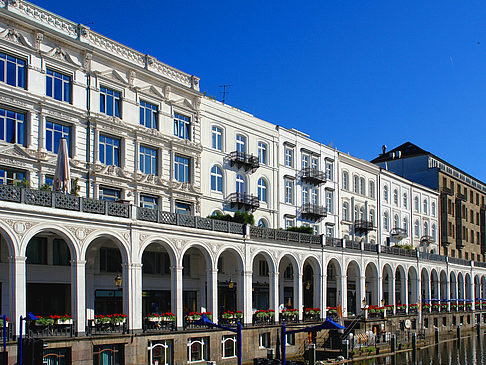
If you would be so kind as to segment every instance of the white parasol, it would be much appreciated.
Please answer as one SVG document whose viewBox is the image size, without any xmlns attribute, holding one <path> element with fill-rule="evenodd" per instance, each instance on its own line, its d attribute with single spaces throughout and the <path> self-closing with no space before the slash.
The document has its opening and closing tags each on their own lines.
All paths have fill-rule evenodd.
<svg viewBox="0 0 486 365">
<path fill-rule="evenodd" d="M 67 142 L 65 138 L 61 138 L 60 140 L 56 167 L 53 184 L 53 190 L 56 192 L 60 192 L 66 194 L 70 192 L 71 188 L 71 183 L 69 161 L 68 150 L 67 146 Z"/>
</svg>

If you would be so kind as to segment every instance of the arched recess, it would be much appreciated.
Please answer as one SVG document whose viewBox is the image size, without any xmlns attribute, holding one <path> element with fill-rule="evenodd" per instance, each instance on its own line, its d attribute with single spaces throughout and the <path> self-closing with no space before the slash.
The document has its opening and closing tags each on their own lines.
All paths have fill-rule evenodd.
<svg viewBox="0 0 486 365">
<path fill-rule="evenodd" d="M 296 260 L 291 254 L 282 256 L 278 265 L 279 279 L 278 281 L 279 285 L 279 306 L 283 306 L 288 309 L 300 309 L 300 300 L 302 293 L 298 293 L 302 283 L 298 283 L 299 277 L 299 267 Z"/>
<path fill-rule="evenodd" d="M 129 315 L 129 298 L 130 286 L 127 269 L 129 261 L 127 248 L 121 239 L 113 234 L 98 232 L 87 239 L 88 244 L 85 250 L 81 253 L 81 257 L 86 260 L 85 270 L 86 292 L 86 311 L 88 320 L 93 320 L 95 315 L 106 315 L 116 313 L 121 313 Z"/>
<path fill-rule="evenodd" d="M 405 270 L 402 265 L 398 265 L 395 271 L 395 304 L 397 305 L 402 304 L 406 304 L 407 302 L 407 282 L 406 277 Z"/>
<path fill-rule="evenodd" d="M 465 276 L 465 299 L 470 302 L 472 302 L 473 298 L 472 284 L 471 277 L 469 273 L 468 272 Z"/>
<path fill-rule="evenodd" d="M 418 296 L 419 292 L 418 283 L 418 274 L 415 268 L 416 267 L 410 266 L 408 270 L 407 277 L 408 296 L 408 300 L 409 304 L 418 304 Z"/>
<path fill-rule="evenodd" d="M 16 248 L 18 245 L 13 232 L 7 227 L 5 227 L 0 221 L 0 295 L 1 311 L 7 315 L 13 320 L 18 318 L 20 314 L 25 313 L 24 307 L 19 314 L 16 307 L 21 307 L 17 305 L 16 299 L 15 282 L 22 276 L 15 276 L 13 268 L 15 267 L 13 263 L 16 257 L 21 256 Z M 23 287 L 26 284 L 22 284 Z"/>
<path fill-rule="evenodd" d="M 303 268 L 303 278 L 302 276 L 303 284 L 303 308 L 320 308 L 321 312 L 322 313 L 326 311 L 320 307 L 320 299 L 322 291 L 320 280 L 321 274 L 321 269 L 319 263 L 317 259 L 313 257 L 309 257 L 304 261 Z"/>
<path fill-rule="evenodd" d="M 454 272 L 451 272 L 450 275 L 450 299 L 452 300 L 456 300 L 458 299 L 457 284 L 457 280 L 456 276 Z"/>
<path fill-rule="evenodd" d="M 379 302 L 378 284 L 378 273 L 376 265 L 371 262 L 367 264 L 365 272 L 365 291 L 366 301 L 367 305 L 379 305 L 378 300 Z"/>
<path fill-rule="evenodd" d="M 462 273 L 460 271 L 457 276 L 457 289 L 458 299 L 462 301 L 465 299 L 464 284 L 464 277 Z"/>
<path fill-rule="evenodd" d="M 385 264 L 383 268 L 382 279 L 382 296 L 385 305 L 389 305 L 394 304 L 395 301 L 394 294 L 393 286 L 394 282 L 393 283 L 394 278 L 393 271 L 390 265 L 389 264 Z"/>
<path fill-rule="evenodd" d="M 436 270 L 434 269 L 431 270 L 430 278 L 431 282 L 430 287 L 431 293 L 430 295 L 430 299 L 439 299 L 439 278 Z"/>
<path fill-rule="evenodd" d="M 426 302 L 430 299 L 430 279 L 429 274 L 426 268 L 421 269 L 421 298 L 422 302 Z"/>
<path fill-rule="evenodd" d="M 270 303 L 273 298 L 274 293 L 270 293 L 272 277 L 274 272 L 275 272 L 273 262 L 271 256 L 266 252 L 262 251 L 254 256 L 252 264 L 252 308 L 258 310 L 266 310 L 271 309 L 275 310 L 278 308 L 274 308 L 274 303 Z"/>
<path fill-rule="evenodd" d="M 358 315 L 361 311 L 361 307 L 363 298 L 360 297 L 361 289 L 361 283 L 360 279 L 361 277 L 360 268 L 357 262 L 353 260 L 348 264 L 346 272 L 347 280 L 347 312 L 348 316 Z"/>
<path fill-rule="evenodd" d="M 481 291 L 480 298 L 486 300 L 486 276 L 482 275 L 480 280 L 481 282 Z"/>
<path fill-rule="evenodd" d="M 171 293 L 176 289 L 172 287 L 172 267 L 176 266 L 175 253 L 170 245 L 162 240 L 153 240 L 144 245 L 141 252 L 142 274 L 142 309 L 141 313 L 145 328 L 150 328 L 158 323 L 148 321 L 146 317 L 150 314 L 157 314 L 162 315 L 168 312 L 172 312 L 171 302 L 172 298 Z"/>
<path fill-rule="evenodd" d="M 442 301 L 446 301 L 448 298 L 449 300 L 447 293 L 447 275 L 445 271 L 441 269 L 440 274 L 440 300 Z"/>
<path fill-rule="evenodd" d="M 218 307 L 219 319 L 221 322 L 223 313 L 230 311 L 239 311 L 243 312 L 243 299 L 244 295 L 242 282 L 243 266 L 243 261 L 239 252 L 232 248 L 227 248 L 220 253 L 217 259 L 218 279 Z"/>
<path fill-rule="evenodd" d="M 76 306 L 74 302 L 76 295 L 74 291 L 76 287 L 72 281 L 73 277 L 71 263 L 77 260 L 77 248 L 71 235 L 60 228 L 51 227 L 49 228 L 43 227 L 29 233 L 25 238 L 23 248 L 26 258 L 26 311 L 39 316 L 60 315 L 66 314 L 73 315 L 72 309 Z"/>
<path fill-rule="evenodd" d="M 342 304 L 341 287 L 342 287 L 341 282 L 342 279 L 341 274 L 341 267 L 338 261 L 333 257 L 328 263 L 326 268 L 327 278 L 326 287 L 327 295 L 326 302 L 328 307 L 337 307 Z"/>
</svg>

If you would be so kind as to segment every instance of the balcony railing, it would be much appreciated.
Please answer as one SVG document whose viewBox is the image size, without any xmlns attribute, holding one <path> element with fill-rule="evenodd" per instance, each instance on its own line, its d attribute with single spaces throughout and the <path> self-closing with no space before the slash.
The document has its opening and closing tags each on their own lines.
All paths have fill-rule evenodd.
<svg viewBox="0 0 486 365">
<path fill-rule="evenodd" d="M 312 184 L 317 185 L 321 184 L 326 182 L 326 176 L 325 172 L 319 170 L 314 168 L 305 168 L 301 170 L 301 179 Z"/>
<path fill-rule="evenodd" d="M 356 220 L 354 224 L 355 231 L 359 233 L 365 233 L 369 231 L 374 230 L 374 225 L 372 221 L 365 220 L 361 219 L 362 220 Z"/>
<path fill-rule="evenodd" d="M 279 229 L 274 229 L 254 226 L 250 226 L 250 234 L 251 238 L 256 238 L 274 240 L 294 242 L 299 243 L 310 244 L 314 244 L 321 245 L 321 236 L 317 235 L 314 235 L 292 231 L 287 231 Z"/>
<path fill-rule="evenodd" d="M 101 323 L 96 320 L 89 320 L 86 328 L 86 333 L 89 337 L 89 335 L 107 334 L 111 334 L 115 333 L 124 334 L 128 333 L 128 325 L 126 321 L 122 323 L 115 324 L 111 323 Z"/>
<path fill-rule="evenodd" d="M 435 243 L 435 239 L 431 236 L 427 235 L 425 235 L 421 237 L 420 241 L 423 243 L 429 244 L 434 243 Z"/>
<path fill-rule="evenodd" d="M 394 228 L 390 231 L 390 235 L 395 238 L 400 239 L 402 239 L 408 236 L 408 233 L 406 229 L 402 228 Z"/>
<path fill-rule="evenodd" d="M 234 151 L 229 154 L 229 158 L 230 166 L 235 166 L 239 169 L 242 168 L 246 171 L 254 172 L 259 166 L 259 161 L 258 157 L 238 151 Z"/>
<path fill-rule="evenodd" d="M 258 197 L 244 193 L 231 193 L 227 198 L 227 200 L 230 204 L 232 208 L 235 207 L 238 209 L 242 209 L 250 211 L 253 211 L 259 208 L 259 202 Z"/>
<path fill-rule="evenodd" d="M 308 219 L 317 221 L 327 216 L 327 211 L 326 207 L 314 204 L 307 203 L 303 205 L 302 204 L 301 212 L 304 219 Z"/>
</svg>

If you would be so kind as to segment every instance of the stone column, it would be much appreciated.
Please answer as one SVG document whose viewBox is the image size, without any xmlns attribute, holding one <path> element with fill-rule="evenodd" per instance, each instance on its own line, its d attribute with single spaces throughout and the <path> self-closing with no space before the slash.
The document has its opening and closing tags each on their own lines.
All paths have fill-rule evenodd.
<svg viewBox="0 0 486 365">
<path fill-rule="evenodd" d="M 252 302 L 253 290 L 252 279 L 253 271 L 242 271 L 242 287 L 241 294 L 243 302 L 243 320 L 244 324 L 252 324 L 252 319 L 253 313 Z"/>
<path fill-rule="evenodd" d="M 171 312 L 176 315 L 176 325 L 178 329 L 183 329 L 183 278 L 182 274 L 183 266 L 178 267 L 171 267 Z"/>
<path fill-rule="evenodd" d="M 376 298 L 377 302 L 376 305 L 381 306 L 381 302 L 384 297 L 383 294 L 383 277 L 380 275 L 377 276 L 377 282 L 376 280 L 377 285 L 376 290 L 377 288 L 377 294 Z"/>
<path fill-rule="evenodd" d="M 142 330 L 142 267 L 141 263 L 132 263 L 124 266 L 125 269 L 123 274 L 124 278 L 124 282 L 128 285 L 123 284 L 124 312 L 128 315 L 129 321 L 129 329 L 136 332 Z"/>
<path fill-rule="evenodd" d="M 207 297 L 206 299 L 208 310 L 212 315 L 212 320 L 214 323 L 218 323 L 218 269 L 208 269 L 207 272 Z"/>
<path fill-rule="evenodd" d="M 395 281 L 395 274 L 394 276 L 392 272 L 391 278 L 390 276 L 389 281 L 389 286 L 388 291 L 389 289 L 390 303 L 388 304 L 394 305 L 393 310 L 393 314 L 397 313 L 396 312 L 396 309 L 395 304 L 396 306 L 396 301 L 395 294 L 396 296 L 395 289 L 396 284 Z"/>
<path fill-rule="evenodd" d="M 46 152 L 45 145 L 45 118 L 41 111 L 38 117 L 38 151 L 41 152 Z"/>
<path fill-rule="evenodd" d="M 313 279 L 313 286 L 314 290 L 313 297 L 313 306 L 321 309 L 321 315 L 320 313 L 321 318 L 325 318 L 326 312 L 324 301 L 324 295 L 323 286 L 322 275 L 318 274 L 314 274 Z"/>
<path fill-rule="evenodd" d="M 26 256 L 16 256 L 14 257 L 10 256 L 10 275 L 9 279 L 11 292 L 10 297 L 10 318 L 15 322 L 15 334 L 19 336 L 20 326 L 20 315 L 25 316 L 26 314 Z"/>
<path fill-rule="evenodd" d="M 75 321 L 75 330 L 77 335 L 81 336 L 85 333 L 87 316 L 86 309 L 86 285 L 85 274 L 86 260 L 71 260 L 71 286 L 72 316 Z"/>
<path fill-rule="evenodd" d="M 327 271 L 324 271 L 326 274 L 322 275 L 321 276 L 321 289 L 322 287 L 321 294 L 321 303 L 322 301 L 321 314 L 322 318 L 327 318 Z"/>
<path fill-rule="evenodd" d="M 360 291 L 360 296 L 358 299 L 358 304 L 360 309 L 360 313 L 362 312 L 361 309 L 363 306 L 362 307 L 362 302 L 365 298 L 367 301 L 366 294 L 366 276 L 364 275 L 360 277 L 359 289 Z M 371 304 L 367 302 L 366 304 L 369 306 Z"/>
<path fill-rule="evenodd" d="M 99 162 L 99 131 L 95 126 L 94 132 L 93 151 L 93 162 L 96 164 L 100 163 Z"/>
<path fill-rule="evenodd" d="M 71 158 L 75 159 L 79 156 L 77 156 L 78 150 L 77 144 L 78 134 L 78 130 L 76 125 L 73 125 L 71 129 L 72 131 L 70 141 L 70 146 L 68 146 L 68 150 L 69 148 L 71 153 Z"/>
<path fill-rule="evenodd" d="M 277 272 L 270 272 L 269 275 L 269 309 L 273 309 L 275 312 L 275 321 L 278 321 L 279 317 L 279 297 L 278 293 L 279 281 L 279 273 Z"/>
<path fill-rule="evenodd" d="M 347 276 L 343 274 L 340 278 L 340 300 L 342 309 L 342 313 L 343 317 L 347 317 Z"/>
<path fill-rule="evenodd" d="M 299 311 L 299 320 L 303 320 L 303 285 L 302 281 L 303 275 L 300 273 L 296 273 L 298 274 L 294 274 L 294 286 L 293 290 L 294 300 L 294 309 L 298 309 Z"/>
<path fill-rule="evenodd" d="M 402 289 L 402 303 L 405 304 L 405 312 L 408 313 L 409 298 L 408 297 L 408 276 L 409 275 L 405 274 L 403 279 L 402 280 L 402 286 L 401 291 Z"/>
</svg>

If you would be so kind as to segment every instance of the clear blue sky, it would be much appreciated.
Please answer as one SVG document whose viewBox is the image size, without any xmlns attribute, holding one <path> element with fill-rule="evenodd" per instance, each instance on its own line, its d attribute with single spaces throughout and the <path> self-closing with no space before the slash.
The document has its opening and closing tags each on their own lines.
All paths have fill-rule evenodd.
<svg viewBox="0 0 486 365">
<path fill-rule="evenodd" d="M 92 29 L 142 52 L 147 53 L 172 66 L 201 78 L 201 90 L 220 99 L 218 84 L 233 84 L 226 102 L 268 121 L 308 133 L 312 138 L 364 159 L 372 159 L 380 153 L 382 144 L 388 145 L 389 149 L 409 140 L 480 179 L 486 182 L 486 2 L 477 0 L 382 1 L 340 0 L 291 2 L 283 1 L 154 1 L 97 1 L 33 0 L 36 4 L 74 21 L 90 25 Z"/>
</svg>

